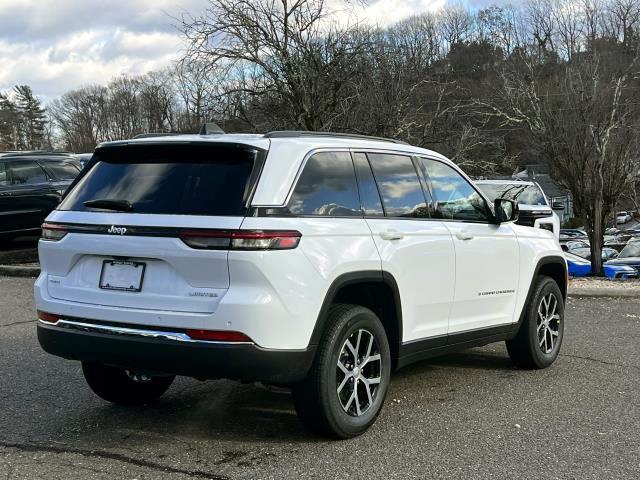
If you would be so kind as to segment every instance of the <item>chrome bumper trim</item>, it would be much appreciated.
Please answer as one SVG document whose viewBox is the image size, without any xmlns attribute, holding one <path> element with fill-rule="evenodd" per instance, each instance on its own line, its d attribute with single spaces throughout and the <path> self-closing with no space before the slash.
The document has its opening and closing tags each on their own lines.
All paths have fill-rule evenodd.
<svg viewBox="0 0 640 480">
<path fill-rule="evenodd" d="M 54 323 L 44 321 L 39 319 L 38 322 L 43 325 L 52 327 L 56 327 L 64 329 L 125 336 L 160 339 L 188 343 L 210 344 L 231 345 L 254 345 L 254 342 L 233 342 L 200 340 L 194 340 L 185 333 L 181 332 L 176 332 L 146 329 L 140 329 L 102 325 L 61 319 Z"/>
</svg>

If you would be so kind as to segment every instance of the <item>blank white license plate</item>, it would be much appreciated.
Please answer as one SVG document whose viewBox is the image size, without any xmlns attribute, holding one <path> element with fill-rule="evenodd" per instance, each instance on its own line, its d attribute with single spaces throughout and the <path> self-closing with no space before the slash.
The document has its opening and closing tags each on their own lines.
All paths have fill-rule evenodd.
<svg viewBox="0 0 640 480">
<path fill-rule="evenodd" d="M 106 289 L 135 292 L 140 292 L 141 290 L 146 264 L 141 262 L 110 260 L 104 260 L 99 285 L 100 289 Z"/>
</svg>

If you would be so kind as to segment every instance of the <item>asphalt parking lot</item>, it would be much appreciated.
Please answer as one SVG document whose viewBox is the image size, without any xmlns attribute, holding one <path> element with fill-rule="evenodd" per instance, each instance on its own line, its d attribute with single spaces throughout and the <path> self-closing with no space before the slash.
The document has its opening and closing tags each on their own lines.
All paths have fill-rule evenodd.
<svg viewBox="0 0 640 480">
<path fill-rule="evenodd" d="M 502 343 L 420 363 L 395 373 L 385 407 L 377 423 L 364 437 L 335 443 L 306 434 L 297 420 L 289 395 L 235 382 L 179 379 L 164 397 L 151 406 L 133 409 L 111 406 L 91 394 L 85 384 L 78 364 L 46 355 L 36 343 L 31 279 L 0 278 L 0 479 L 46 478 L 65 479 L 232 479 L 275 478 L 370 479 L 447 478 L 640 479 L 640 299 L 571 299 L 568 306 L 565 343 L 558 363 L 544 371 L 518 371 L 510 363 Z"/>
</svg>

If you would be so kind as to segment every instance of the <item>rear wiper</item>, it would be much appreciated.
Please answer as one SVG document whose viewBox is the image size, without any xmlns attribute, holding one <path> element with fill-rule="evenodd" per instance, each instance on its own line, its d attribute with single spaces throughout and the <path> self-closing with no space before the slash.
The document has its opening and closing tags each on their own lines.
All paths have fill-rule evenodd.
<svg viewBox="0 0 640 480">
<path fill-rule="evenodd" d="M 111 210 L 115 211 L 132 212 L 133 210 L 133 206 L 130 202 L 126 200 L 104 199 L 96 199 L 94 200 L 90 200 L 83 203 L 85 207 L 92 208 Z"/>
</svg>

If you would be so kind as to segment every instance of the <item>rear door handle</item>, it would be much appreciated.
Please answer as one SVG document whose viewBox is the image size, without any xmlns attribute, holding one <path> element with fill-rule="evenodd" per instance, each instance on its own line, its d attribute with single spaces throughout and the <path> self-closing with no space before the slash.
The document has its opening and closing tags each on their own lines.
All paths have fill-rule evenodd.
<svg viewBox="0 0 640 480">
<path fill-rule="evenodd" d="M 389 230 L 380 232 L 379 234 L 382 239 L 387 240 L 399 240 L 405 237 L 404 236 L 401 232 L 391 229 Z"/>
<path fill-rule="evenodd" d="M 463 231 L 462 232 L 458 232 L 457 231 L 456 236 L 458 239 L 466 241 L 467 240 L 471 240 L 475 237 L 473 235 L 467 232 Z"/>
</svg>

